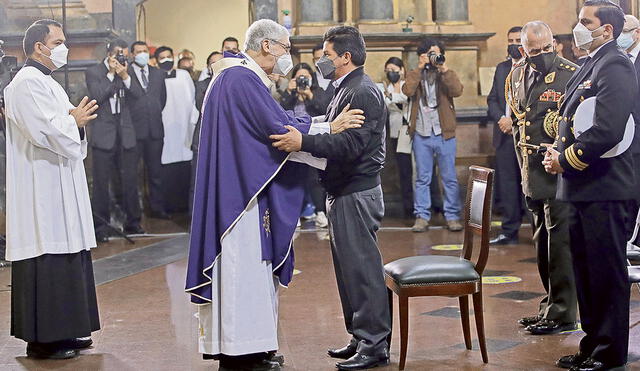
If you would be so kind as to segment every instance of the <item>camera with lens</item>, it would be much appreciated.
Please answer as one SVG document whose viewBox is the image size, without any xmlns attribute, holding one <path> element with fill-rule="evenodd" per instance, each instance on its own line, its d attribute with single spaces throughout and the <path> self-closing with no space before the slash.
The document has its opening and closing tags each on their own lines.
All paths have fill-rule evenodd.
<svg viewBox="0 0 640 371">
<path fill-rule="evenodd" d="M 127 61 L 127 60 L 122 50 L 120 50 L 116 57 L 117 62 L 123 66 L 125 66 Z"/>
<path fill-rule="evenodd" d="M 299 76 L 296 80 L 296 84 L 297 88 L 301 90 L 305 90 L 310 87 L 310 82 L 309 77 L 305 76 Z"/>
<path fill-rule="evenodd" d="M 442 66 L 445 63 L 446 59 L 444 55 L 442 54 L 437 54 L 436 52 L 432 51 L 427 54 L 429 61 L 431 62 L 425 65 L 425 69 L 429 70 L 433 69 L 437 69 L 438 66 Z"/>
</svg>

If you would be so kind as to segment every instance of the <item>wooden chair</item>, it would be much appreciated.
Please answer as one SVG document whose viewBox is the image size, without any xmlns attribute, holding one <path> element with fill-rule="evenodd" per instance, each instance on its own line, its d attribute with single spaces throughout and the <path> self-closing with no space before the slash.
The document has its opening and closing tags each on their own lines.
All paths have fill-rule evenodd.
<svg viewBox="0 0 640 371">
<path fill-rule="evenodd" d="M 408 339 L 408 297 L 429 296 L 440 296 L 459 297 L 460 310 L 465 344 L 467 349 L 472 350 L 469 319 L 469 300 L 468 295 L 472 295 L 478 336 L 483 362 L 488 364 L 488 358 L 484 330 L 482 288 L 482 275 L 487 262 L 489 249 L 489 234 L 491 219 L 491 205 L 494 170 L 477 166 L 471 166 L 469 176 L 464 215 L 464 239 L 461 257 L 431 255 L 410 257 L 397 260 L 385 265 L 385 278 L 388 289 L 390 310 L 392 314 L 393 302 L 393 292 L 397 294 L 399 301 L 400 323 L 400 356 L 399 369 L 404 370 L 406 360 Z M 474 236 L 480 236 L 480 250 L 476 261 L 472 261 Z"/>
</svg>

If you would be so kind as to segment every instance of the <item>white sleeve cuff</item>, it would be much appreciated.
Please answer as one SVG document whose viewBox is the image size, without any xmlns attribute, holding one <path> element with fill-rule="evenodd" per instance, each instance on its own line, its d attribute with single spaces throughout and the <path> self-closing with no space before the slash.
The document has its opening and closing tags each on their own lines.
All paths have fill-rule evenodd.
<svg viewBox="0 0 640 371">
<path fill-rule="evenodd" d="M 114 81 L 114 77 L 115 77 L 113 73 L 109 72 L 107 74 L 107 78 L 112 82 Z"/>
<path fill-rule="evenodd" d="M 330 123 L 326 122 L 314 122 L 313 124 L 312 122 L 310 129 L 308 133 L 310 135 L 327 134 L 331 134 L 331 130 Z"/>
<path fill-rule="evenodd" d="M 131 78 L 129 75 L 126 80 L 123 80 L 123 84 L 124 83 L 126 89 L 130 89 L 131 85 Z"/>
</svg>

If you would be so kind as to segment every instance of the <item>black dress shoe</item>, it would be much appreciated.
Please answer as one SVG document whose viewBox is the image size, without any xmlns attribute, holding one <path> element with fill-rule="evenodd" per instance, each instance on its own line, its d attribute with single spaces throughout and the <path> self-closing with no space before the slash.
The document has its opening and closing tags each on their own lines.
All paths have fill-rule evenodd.
<svg viewBox="0 0 640 371">
<path fill-rule="evenodd" d="M 339 370 L 358 370 L 374 368 L 380 366 L 389 365 L 389 355 L 385 352 L 384 354 L 373 356 L 368 356 L 357 353 L 352 357 L 345 361 L 337 363 L 336 366 Z"/>
<path fill-rule="evenodd" d="M 170 220 L 171 218 L 171 216 L 167 213 L 164 211 L 155 211 L 150 214 L 151 219 L 152 218 L 166 220 Z"/>
<path fill-rule="evenodd" d="M 355 347 L 350 344 L 342 348 L 336 349 L 329 349 L 327 353 L 330 357 L 334 358 L 343 359 L 348 359 L 352 357 L 357 354 L 357 348 Z"/>
<path fill-rule="evenodd" d="M 522 326 L 527 327 L 534 324 L 538 323 L 542 318 L 540 315 L 535 315 L 537 316 L 525 317 L 524 317 L 518 320 L 517 322 Z"/>
<path fill-rule="evenodd" d="M 569 369 L 575 366 L 578 366 L 590 357 L 580 352 L 575 353 L 577 354 L 571 355 L 563 356 L 556 362 L 556 366 L 562 368 Z"/>
<path fill-rule="evenodd" d="M 578 327 L 575 322 L 567 323 L 563 323 L 557 320 L 553 320 L 543 319 L 535 324 L 531 325 L 525 329 L 534 335 L 548 335 L 560 333 L 566 331 L 570 331 L 574 330 Z"/>
<path fill-rule="evenodd" d="M 281 366 L 276 362 L 272 362 L 266 359 L 261 360 L 257 361 L 242 363 L 228 363 L 221 360 L 219 366 L 219 371 L 281 371 Z"/>
<path fill-rule="evenodd" d="M 269 352 L 268 355 L 267 359 L 268 361 L 277 363 L 281 366 L 283 366 L 285 362 L 284 357 L 282 354 L 279 354 L 275 352 Z"/>
<path fill-rule="evenodd" d="M 590 371 L 609 370 L 610 368 L 611 367 L 606 367 L 603 363 L 592 358 L 587 358 L 586 360 L 579 365 L 574 366 L 570 368 L 570 371 Z"/>
<path fill-rule="evenodd" d="M 92 339 L 89 337 L 85 338 L 79 338 L 64 340 L 56 343 L 61 348 L 80 350 L 89 348 L 93 343 Z"/>
<path fill-rule="evenodd" d="M 74 349 L 70 349 L 60 348 L 54 345 L 45 343 L 28 343 L 26 352 L 28 357 L 32 358 L 45 359 L 68 359 L 73 358 L 78 356 L 78 352 Z"/>
<path fill-rule="evenodd" d="M 520 242 L 519 241 L 517 237 L 511 237 L 503 234 L 499 234 L 496 238 L 490 240 L 490 244 L 493 245 L 516 245 Z"/>
<path fill-rule="evenodd" d="M 136 235 L 140 234 L 144 234 L 146 233 L 144 229 L 138 224 L 139 225 L 129 226 L 124 228 L 124 233 L 128 235 L 132 234 L 136 234 Z"/>
</svg>

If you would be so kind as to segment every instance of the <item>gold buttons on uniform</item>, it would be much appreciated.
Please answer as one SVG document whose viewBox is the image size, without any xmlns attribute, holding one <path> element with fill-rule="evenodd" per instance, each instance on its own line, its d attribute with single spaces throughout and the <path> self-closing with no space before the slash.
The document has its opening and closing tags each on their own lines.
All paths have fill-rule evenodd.
<svg viewBox="0 0 640 371">
<path fill-rule="evenodd" d="M 530 120 L 529 122 L 528 120 L 526 123 L 526 126 L 530 126 L 531 124 Z"/>
<path fill-rule="evenodd" d="M 550 111 L 551 113 L 551 109 L 547 109 L 548 114 Z"/>
<path fill-rule="evenodd" d="M 562 137 L 561 140 L 563 143 L 566 142 L 566 137 Z"/>
<path fill-rule="evenodd" d="M 526 109 L 527 112 L 530 112 L 531 110 L 530 106 L 529 108 L 528 106 Z"/>
<path fill-rule="evenodd" d="M 579 148 L 577 152 L 578 154 L 578 155 L 582 156 L 583 155 L 583 151 L 580 149 Z"/>
<path fill-rule="evenodd" d="M 530 140 L 530 136 L 526 136 L 526 140 Z"/>
<path fill-rule="evenodd" d="M 529 155 L 533 154 L 533 151 L 532 150 L 528 150 L 527 152 Z"/>
</svg>

